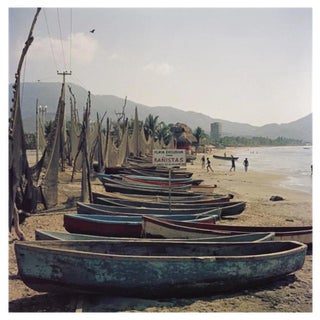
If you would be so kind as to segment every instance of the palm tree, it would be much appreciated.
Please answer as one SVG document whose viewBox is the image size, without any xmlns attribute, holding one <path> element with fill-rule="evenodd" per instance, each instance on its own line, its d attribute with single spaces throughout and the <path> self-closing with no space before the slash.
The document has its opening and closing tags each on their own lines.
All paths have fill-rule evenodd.
<svg viewBox="0 0 320 320">
<path fill-rule="evenodd" d="M 197 141 L 197 146 L 199 146 L 202 138 L 205 136 L 205 133 L 203 129 L 199 127 L 197 127 L 193 133 L 193 134 Z"/>
<path fill-rule="evenodd" d="M 152 117 L 154 116 L 150 114 L 146 117 L 144 125 L 144 130 L 146 138 L 148 139 L 150 135 L 153 139 L 155 136 L 155 135 L 157 128 L 157 121 L 159 116 Z"/>
<path fill-rule="evenodd" d="M 168 144 L 172 136 L 172 133 L 170 129 L 171 127 L 170 125 L 166 125 L 163 121 L 161 122 L 160 122 L 156 129 L 155 138 L 160 141 L 162 138 L 162 141 L 166 144 Z"/>
</svg>

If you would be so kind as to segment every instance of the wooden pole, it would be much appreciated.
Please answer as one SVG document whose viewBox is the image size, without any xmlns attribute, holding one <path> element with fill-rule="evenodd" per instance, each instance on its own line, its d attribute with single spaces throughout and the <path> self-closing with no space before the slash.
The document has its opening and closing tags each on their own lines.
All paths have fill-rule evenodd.
<svg viewBox="0 0 320 320">
<path fill-rule="evenodd" d="M 170 166 L 169 168 L 169 212 L 171 215 L 171 172 L 172 168 Z"/>
<path fill-rule="evenodd" d="M 39 112 L 38 99 L 36 99 L 36 163 L 38 163 L 39 159 Z"/>
<path fill-rule="evenodd" d="M 61 168 L 63 172 L 65 169 L 65 163 L 66 155 L 65 151 L 66 139 L 66 112 L 64 107 L 63 127 L 62 132 L 62 141 L 61 160 Z M 70 75 L 72 74 L 71 70 L 70 72 L 65 71 L 61 72 L 57 71 L 57 74 L 63 76 L 63 88 L 65 85 L 65 77 L 66 75 Z M 63 90 L 64 96 L 62 97 L 65 104 L 65 90 Z"/>
</svg>

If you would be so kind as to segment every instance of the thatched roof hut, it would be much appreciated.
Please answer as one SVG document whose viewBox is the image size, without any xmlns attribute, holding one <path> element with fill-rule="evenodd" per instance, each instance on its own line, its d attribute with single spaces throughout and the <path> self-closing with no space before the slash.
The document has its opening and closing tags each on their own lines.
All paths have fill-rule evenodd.
<svg viewBox="0 0 320 320">
<path fill-rule="evenodd" d="M 177 123 L 170 129 L 173 134 L 175 140 L 176 140 L 178 150 L 179 149 L 184 149 L 188 150 L 191 148 L 192 144 L 197 142 L 197 141 L 192 132 L 192 129 L 185 124 L 181 123 Z"/>
</svg>

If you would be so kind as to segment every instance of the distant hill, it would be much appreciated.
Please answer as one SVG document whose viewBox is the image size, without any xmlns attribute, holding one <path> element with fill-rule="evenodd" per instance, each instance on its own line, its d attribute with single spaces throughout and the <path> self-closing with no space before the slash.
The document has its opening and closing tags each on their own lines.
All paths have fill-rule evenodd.
<svg viewBox="0 0 320 320">
<path fill-rule="evenodd" d="M 209 134 L 210 132 L 210 124 L 214 122 L 221 122 L 222 136 L 244 136 L 248 137 L 257 136 L 268 137 L 273 139 L 280 136 L 290 138 L 297 139 L 312 143 L 312 114 L 298 120 L 284 124 L 269 124 L 260 127 L 242 123 L 231 122 L 226 120 L 212 118 L 202 113 L 191 111 L 183 111 L 170 106 L 163 106 L 151 107 L 133 101 L 127 100 L 125 111 L 127 118 L 133 118 L 135 108 L 137 105 L 139 119 L 144 120 L 148 114 L 158 115 L 160 120 L 168 124 L 179 122 L 184 123 L 193 129 L 199 126 Z M 22 113 L 24 129 L 25 132 L 35 132 L 35 124 L 36 98 L 40 106 L 47 105 L 47 120 L 53 119 L 57 106 L 61 89 L 61 83 L 38 82 L 36 83 L 26 83 L 22 84 Z M 116 113 L 121 112 L 124 104 L 125 97 L 120 98 L 113 95 L 95 95 L 91 94 L 91 106 L 92 104 L 91 118 L 95 120 L 97 112 L 102 116 L 106 111 L 106 116 L 112 119 L 116 119 Z M 88 91 L 82 87 L 74 84 L 71 84 L 73 94 L 75 95 L 80 118 L 81 118 L 81 113 L 86 104 Z M 66 95 L 67 118 L 70 113 L 70 109 L 69 105 L 70 97 L 69 91 L 67 88 Z M 10 102 L 12 95 L 12 85 L 9 85 L 9 92 Z"/>
</svg>

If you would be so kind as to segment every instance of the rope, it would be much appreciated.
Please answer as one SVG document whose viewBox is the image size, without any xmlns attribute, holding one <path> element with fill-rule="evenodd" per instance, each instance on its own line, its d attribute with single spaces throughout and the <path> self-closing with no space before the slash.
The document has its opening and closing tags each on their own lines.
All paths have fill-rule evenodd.
<svg viewBox="0 0 320 320">
<path fill-rule="evenodd" d="M 66 70 L 66 62 L 65 57 L 63 44 L 62 37 L 61 27 L 60 20 L 59 10 L 57 7 L 58 26 L 59 26 L 60 37 L 60 41 L 62 50 L 62 54 L 64 66 L 64 70 Z"/>
<path fill-rule="evenodd" d="M 47 18 L 45 9 L 43 9 L 45 19 L 47 30 L 49 37 L 51 51 L 53 59 L 56 69 L 57 70 L 58 70 L 57 63 L 55 57 L 52 43 L 52 39 L 49 28 Z"/>
<path fill-rule="evenodd" d="M 70 10 L 70 63 L 69 61 L 70 65 L 70 71 L 72 68 L 72 62 L 71 64 L 72 60 L 72 34 L 73 30 L 72 28 L 73 24 L 72 7 Z"/>
</svg>

